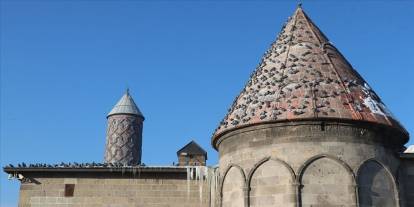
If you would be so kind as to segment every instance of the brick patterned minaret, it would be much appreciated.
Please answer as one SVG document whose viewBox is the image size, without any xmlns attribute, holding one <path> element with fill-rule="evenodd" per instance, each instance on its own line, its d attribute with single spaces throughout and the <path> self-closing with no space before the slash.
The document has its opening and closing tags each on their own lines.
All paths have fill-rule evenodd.
<svg viewBox="0 0 414 207">
<path fill-rule="evenodd" d="M 120 163 L 126 165 L 136 165 L 141 163 L 142 141 L 142 133 L 144 117 L 136 105 L 128 90 L 126 92 L 107 116 L 108 122 L 106 139 L 105 160 L 106 163 Z"/>
</svg>

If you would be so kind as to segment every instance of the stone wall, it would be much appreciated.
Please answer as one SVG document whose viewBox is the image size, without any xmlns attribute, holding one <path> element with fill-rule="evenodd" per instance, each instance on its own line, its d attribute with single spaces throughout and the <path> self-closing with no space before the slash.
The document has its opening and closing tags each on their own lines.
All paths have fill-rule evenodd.
<svg viewBox="0 0 414 207">
<path fill-rule="evenodd" d="M 152 207 L 205 207 L 209 206 L 209 200 L 210 196 L 209 187 L 205 181 L 187 180 L 185 175 L 178 175 L 173 174 L 167 175 L 160 175 L 156 172 L 151 176 L 134 176 L 126 174 L 122 175 L 112 175 L 97 173 L 86 175 L 78 175 L 61 173 L 59 174 L 26 175 L 32 177 L 34 182 L 30 183 L 22 183 L 20 190 L 20 196 L 19 207 L 46 207 L 50 206 L 73 207 L 95 207 L 135 207 L 139 206 Z M 65 184 L 75 184 L 73 197 L 65 197 Z"/>
<path fill-rule="evenodd" d="M 188 177 L 200 177 L 201 169 L 187 171 L 185 167 L 170 167 L 163 169 L 150 168 L 151 172 L 128 171 L 120 170 L 116 171 L 96 172 L 92 169 L 82 168 L 83 173 L 73 172 L 60 172 L 59 168 L 40 170 L 18 171 L 33 182 L 22 182 L 19 207 L 36 206 L 90 206 L 127 207 L 131 206 L 160 207 L 176 206 L 191 207 L 207 207 L 211 206 L 230 207 L 313 206 L 376 207 L 414 207 L 414 158 L 401 158 L 392 142 L 394 135 L 382 129 L 360 124 L 312 121 L 310 122 L 278 123 L 254 126 L 239 129 L 226 134 L 217 141 L 220 155 L 219 166 L 220 178 L 218 187 L 211 187 L 208 180 L 199 181 L 188 179 Z M 65 196 L 65 184 L 75 184 L 73 197 Z M 13 174 L 13 168 L 5 171 Z"/>
<path fill-rule="evenodd" d="M 205 166 L 206 164 L 206 156 L 204 155 L 179 155 L 178 158 L 178 165 L 181 166 Z"/>
<path fill-rule="evenodd" d="M 348 172 L 348 169 L 335 160 L 325 157 L 321 157 L 321 158 L 314 160 L 308 165 L 307 165 L 302 174 L 300 180 L 301 185 L 302 185 L 300 193 L 300 200 L 303 207 L 322 206 L 339 206 L 348 207 L 355 206 L 355 188 L 352 174 Z"/>
<path fill-rule="evenodd" d="M 261 164 L 253 173 L 252 172 L 249 187 L 250 185 L 249 199 L 251 207 L 268 207 L 275 206 L 294 207 L 295 201 L 294 203 L 295 186 L 291 184 L 294 183 L 294 178 L 292 175 L 290 170 L 280 162 L 273 160 L 267 160 Z"/>
<path fill-rule="evenodd" d="M 411 155 L 410 158 L 404 158 L 402 163 L 399 182 L 401 185 L 401 193 L 404 197 L 403 203 L 408 207 L 414 207 L 414 155 Z"/>
<path fill-rule="evenodd" d="M 222 188 L 223 197 L 222 198 L 222 204 L 223 206 L 232 207 L 238 207 L 243 205 L 244 201 L 244 196 L 245 177 L 240 170 L 240 169 L 233 167 L 226 173 L 226 178 L 223 183 Z"/>
<path fill-rule="evenodd" d="M 367 160 L 360 168 L 358 172 L 358 179 L 359 191 L 358 191 L 360 207 L 368 207 L 372 206 L 379 207 L 386 207 L 395 205 L 397 196 L 389 196 L 392 195 L 396 195 L 396 190 L 394 185 L 396 184 L 393 180 L 392 175 L 390 175 L 386 168 L 379 163 L 375 161 Z"/>
<path fill-rule="evenodd" d="M 252 206 L 374 206 L 373 203 L 384 202 L 380 204 L 391 207 L 400 206 L 397 183 L 395 179 L 400 165 L 400 160 L 392 140 L 394 136 L 383 129 L 357 123 L 317 122 L 303 122 L 294 122 L 280 123 L 252 126 L 232 131 L 222 136 L 217 142 L 220 155 L 219 164 L 224 186 L 221 194 L 223 207 L 232 206 L 225 203 L 228 192 L 243 191 L 244 202 L 240 207 Z M 227 180 L 227 171 L 237 167 L 246 177 L 242 189 L 238 186 L 226 186 Z M 364 166 L 370 168 L 369 163 L 375 163 L 376 172 L 366 173 Z M 375 186 L 374 190 L 378 190 L 379 197 L 375 197 L 377 192 L 367 192 L 368 185 Z M 358 191 L 362 193 L 358 198 Z"/>
</svg>

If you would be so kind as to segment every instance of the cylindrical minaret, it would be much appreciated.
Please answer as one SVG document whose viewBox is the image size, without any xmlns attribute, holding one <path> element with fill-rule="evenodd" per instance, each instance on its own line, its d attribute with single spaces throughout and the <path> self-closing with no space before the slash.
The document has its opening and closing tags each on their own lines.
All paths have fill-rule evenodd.
<svg viewBox="0 0 414 207">
<path fill-rule="evenodd" d="M 105 163 L 120 163 L 124 165 L 136 165 L 141 163 L 142 141 L 142 133 L 144 117 L 138 108 L 133 99 L 130 95 L 128 89 L 126 92 L 110 112 L 107 117 L 108 122 L 106 139 L 105 158 Z"/>
</svg>

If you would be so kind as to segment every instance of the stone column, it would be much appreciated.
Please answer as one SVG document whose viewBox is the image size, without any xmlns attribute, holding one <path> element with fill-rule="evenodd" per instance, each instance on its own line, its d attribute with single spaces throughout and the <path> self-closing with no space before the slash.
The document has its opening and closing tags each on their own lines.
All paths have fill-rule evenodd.
<svg viewBox="0 0 414 207">
<path fill-rule="evenodd" d="M 130 114 L 117 114 L 108 116 L 108 124 L 106 140 L 105 161 L 107 163 L 120 163 L 124 165 L 136 165 L 141 163 L 142 139 L 143 117 Z"/>
</svg>

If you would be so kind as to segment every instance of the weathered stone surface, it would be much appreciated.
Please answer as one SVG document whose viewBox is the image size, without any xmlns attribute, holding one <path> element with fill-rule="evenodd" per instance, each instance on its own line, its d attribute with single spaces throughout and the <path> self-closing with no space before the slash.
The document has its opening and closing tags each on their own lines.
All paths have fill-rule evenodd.
<svg viewBox="0 0 414 207">
<path fill-rule="evenodd" d="M 108 117 L 108 125 L 106 141 L 105 158 L 105 162 L 110 163 L 122 163 L 126 165 L 133 165 L 140 164 L 141 160 L 141 156 L 143 120 L 142 117 L 133 115 L 125 114 L 113 115 Z"/>
<path fill-rule="evenodd" d="M 368 161 L 360 167 L 357 177 L 358 185 L 359 193 L 358 191 L 360 207 L 368 207 L 373 206 L 380 207 L 397 206 L 396 199 L 396 194 L 395 183 L 393 179 L 386 169 L 377 162 L 373 161 Z"/>
<path fill-rule="evenodd" d="M 254 172 L 250 181 L 250 188 L 249 199 L 251 207 L 270 207 L 274 206 L 295 207 L 294 197 L 295 191 L 296 186 L 294 185 L 295 181 L 293 176 L 290 170 L 285 166 L 279 162 L 274 160 L 268 160 L 259 166 Z M 293 199 L 286 199 L 286 195 L 292 195 Z"/>
<path fill-rule="evenodd" d="M 301 176 L 300 183 L 303 185 L 300 192 L 301 196 L 301 203 L 303 207 L 322 206 L 335 206 L 352 207 L 356 206 L 355 198 L 355 182 L 351 172 L 339 162 L 333 159 L 323 157 L 313 161 L 308 165 L 306 167 L 300 176 Z"/>
<path fill-rule="evenodd" d="M 405 158 L 402 160 L 402 164 L 400 168 L 399 177 L 399 183 L 401 200 L 402 206 L 413 207 L 414 205 L 414 156 L 413 154 L 413 158 Z"/>
<path fill-rule="evenodd" d="M 233 167 L 229 169 L 229 171 L 225 174 L 224 181 L 222 187 L 222 207 L 239 207 L 244 206 L 244 190 L 245 179 L 243 174 L 242 174 L 238 168 Z"/>
<path fill-rule="evenodd" d="M 349 123 L 318 121 L 300 121 L 295 122 L 267 124 L 248 127 L 236 130 L 221 137 L 218 142 L 218 147 L 220 154 L 220 170 L 224 173 L 228 166 L 239 166 L 248 176 L 264 158 L 283 161 L 292 170 L 298 187 L 296 192 L 288 191 L 284 193 L 283 198 L 289 199 L 295 204 L 299 202 L 301 206 L 357 206 L 356 193 L 357 189 L 356 184 L 356 175 L 362 164 L 368 160 L 375 160 L 387 167 L 392 175 L 396 175 L 401 162 L 396 152 L 397 146 L 392 141 L 394 135 L 385 128 L 378 128 L 374 126 L 357 123 Z M 262 201 L 250 196 L 250 205 L 259 205 L 255 203 L 265 202 L 260 204 L 266 206 L 275 201 Z M 267 183 L 273 183 L 273 187 L 278 184 L 270 178 L 263 178 L 260 187 L 266 189 Z M 254 195 L 256 190 L 255 183 L 247 180 L 246 185 Z M 273 198 L 278 196 L 278 189 L 268 190 L 261 191 L 269 194 Z M 276 205 L 286 206 L 287 200 L 277 200 Z M 223 190 L 223 197 L 228 196 Z M 270 170 L 267 174 L 271 174 L 274 170 Z M 278 165 L 272 164 L 272 169 Z M 232 188 L 226 191 L 233 192 Z M 394 196 L 394 200 L 400 200 Z"/>
<path fill-rule="evenodd" d="M 57 178 L 47 177 L 35 178 L 39 183 L 21 184 L 19 207 L 29 207 L 37 206 L 41 207 L 50 206 L 62 207 L 75 206 L 111 206 L 134 207 L 138 206 L 161 207 L 206 207 L 210 205 L 209 194 L 209 184 L 205 181 L 196 181 L 194 180 L 188 181 L 184 178 L 178 178 L 173 175 L 169 175 L 170 179 L 146 178 L 131 178 L 130 176 L 120 177 L 108 177 L 96 174 L 88 178 L 81 176 L 71 177 L 75 183 L 74 197 L 64 197 L 64 188 L 65 178 Z"/>
</svg>

